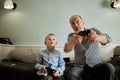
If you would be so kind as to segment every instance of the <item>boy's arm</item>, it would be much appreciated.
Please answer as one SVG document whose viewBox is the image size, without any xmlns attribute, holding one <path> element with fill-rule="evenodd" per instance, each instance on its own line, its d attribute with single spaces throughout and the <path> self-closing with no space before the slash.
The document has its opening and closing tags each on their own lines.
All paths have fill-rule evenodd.
<svg viewBox="0 0 120 80">
<path fill-rule="evenodd" d="M 36 60 L 35 68 L 39 70 L 41 70 L 42 66 L 43 68 L 42 61 L 42 55 L 40 53 L 38 57 Z"/>
<path fill-rule="evenodd" d="M 62 55 L 60 53 L 59 59 L 58 66 L 57 70 L 58 68 L 59 72 L 58 76 L 64 75 L 63 74 L 63 73 L 65 69 L 65 62 Z"/>
</svg>

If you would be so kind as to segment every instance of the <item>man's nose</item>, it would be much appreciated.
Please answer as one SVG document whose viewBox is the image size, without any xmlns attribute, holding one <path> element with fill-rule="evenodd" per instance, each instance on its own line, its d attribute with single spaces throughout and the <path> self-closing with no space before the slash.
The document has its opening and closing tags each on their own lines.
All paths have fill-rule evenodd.
<svg viewBox="0 0 120 80">
<path fill-rule="evenodd" d="M 79 24 L 75 23 L 74 22 L 74 26 L 77 26 Z"/>
</svg>

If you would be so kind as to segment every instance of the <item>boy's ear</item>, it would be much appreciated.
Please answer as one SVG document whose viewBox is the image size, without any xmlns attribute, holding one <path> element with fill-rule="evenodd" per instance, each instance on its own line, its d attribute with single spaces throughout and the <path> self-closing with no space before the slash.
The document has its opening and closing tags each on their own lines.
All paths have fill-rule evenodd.
<svg viewBox="0 0 120 80">
<path fill-rule="evenodd" d="M 56 44 L 57 46 L 57 41 Z"/>
<path fill-rule="evenodd" d="M 46 45 L 46 42 L 43 43 Z"/>
</svg>

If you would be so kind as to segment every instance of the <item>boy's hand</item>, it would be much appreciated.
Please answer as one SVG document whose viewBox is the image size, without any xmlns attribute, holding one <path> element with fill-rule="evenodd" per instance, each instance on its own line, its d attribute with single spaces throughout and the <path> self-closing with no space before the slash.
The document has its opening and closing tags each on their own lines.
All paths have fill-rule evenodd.
<svg viewBox="0 0 120 80">
<path fill-rule="evenodd" d="M 59 70 L 56 70 L 53 74 L 54 77 L 57 77 L 59 73 Z"/>
<path fill-rule="evenodd" d="M 43 73 L 47 73 L 46 65 L 45 67 L 44 65 L 41 69 L 41 70 Z"/>
</svg>

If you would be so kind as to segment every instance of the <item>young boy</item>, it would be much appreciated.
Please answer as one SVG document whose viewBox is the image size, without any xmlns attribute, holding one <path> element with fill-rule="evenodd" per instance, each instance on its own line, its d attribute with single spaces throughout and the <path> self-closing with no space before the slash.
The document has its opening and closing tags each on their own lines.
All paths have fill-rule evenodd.
<svg viewBox="0 0 120 80">
<path fill-rule="evenodd" d="M 35 67 L 38 71 L 37 70 L 37 74 L 39 75 L 40 80 L 63 80 L 63 77 L 62 76 L 64 72 L 65 68 L 65 63 L 63 58 L 60 52 L 55 49 L 55 47 L 57 43 L 55 34 L 51 33 L 49 34 L 45 37 L 45 41 L 44 44 L 46 45 L 46 49 L 40 51 L 39 58 L 38 56 L 37 61 Z"/>
</svg>

